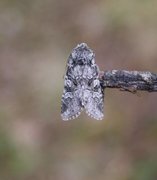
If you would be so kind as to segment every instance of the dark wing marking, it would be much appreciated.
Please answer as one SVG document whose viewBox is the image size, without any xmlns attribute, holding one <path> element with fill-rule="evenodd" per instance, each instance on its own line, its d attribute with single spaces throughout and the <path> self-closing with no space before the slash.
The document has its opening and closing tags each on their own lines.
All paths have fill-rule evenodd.
<svg viewBox="0 0 157 180">
<path fill-rule="evenodd" d="M 104 103 L 104 94 L 102 89 L 100 85 L 100 83 L 98 79 L 95 79 L 93 82 L 92 87 L 93 85 L 91 93 L 88 96 L 87 103 L 86 101 L 85 107 L 86 113 L 93 118 L 97 119 L 98 120 L 102 120 L 102 119 L 104 116 L 103 110 L 104 108 L 103 109 Z"/>
<path fill-rule="evenodd" d="M 67 93 L 63 94 L 62 100 L 61 115 L 62 119 L 66 121 L 67 120 L 73 119 L 79 116 L 81 112 L 82 107 L 81 104 L 80 100 L 77 96 L 76 97 L 74 92 L 65 92 Z"/>
</svg>

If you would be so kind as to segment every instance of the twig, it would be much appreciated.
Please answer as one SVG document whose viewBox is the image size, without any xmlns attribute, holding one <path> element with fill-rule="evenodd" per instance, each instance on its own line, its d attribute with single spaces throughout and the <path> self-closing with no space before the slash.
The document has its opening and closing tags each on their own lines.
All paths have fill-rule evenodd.
<svg viewBox="0 0 157 180">
<path fill-rule="evenodd" d="M 103 88 L 119 88 L 122 90 L 132 92 L 134 93 L 135 92 L 138 90 L 146 91 L 151 92 L 157 92 L 157 74 L 156 74 L 149 72 L 133 71 L 119 70 L 113 70 L 109 71 L 104 71 L 100 78 Z"/>
</svg>

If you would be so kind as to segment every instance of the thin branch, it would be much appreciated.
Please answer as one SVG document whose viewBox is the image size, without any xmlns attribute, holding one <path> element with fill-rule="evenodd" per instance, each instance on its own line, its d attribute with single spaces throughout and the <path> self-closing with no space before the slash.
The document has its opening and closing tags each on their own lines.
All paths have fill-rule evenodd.
<svg viewBox="0 0 157 180">
<path fill-rule="evenodd" d="M 151 92 L 157 92 L 157 74 L 156 74 L 149 72 L 134 71 L 118 70 L 113 70 L 109 71 L 102 72 L 103 74 L 102 73 L 100 80 L 101 78 L 102 86 L 105 88 L 119 88 L 122 90 L 132 92 L 134 93 L 135 92 L 138 90 L 146 91 Z"/>
</svg>

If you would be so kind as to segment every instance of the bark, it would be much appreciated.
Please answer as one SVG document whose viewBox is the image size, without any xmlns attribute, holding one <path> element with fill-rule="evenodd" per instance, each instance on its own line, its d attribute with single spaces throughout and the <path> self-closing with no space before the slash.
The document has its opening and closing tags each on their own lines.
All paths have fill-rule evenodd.
<svg viewBox="0 0 157 180">
<path fill-rule="evenodd" d="M 103 88 L 118 88 L 125 91 L 133 92 L 133 93 L 139 90 L 144 91 L 152 92 L 156 92 L 157 90 L 157 74 L 156 74 L 149 72 L 135 71 L 117 70 L 110 70 L 112 71 L 107 71 L 101 72 L 100 78 Z"/>
</svg>

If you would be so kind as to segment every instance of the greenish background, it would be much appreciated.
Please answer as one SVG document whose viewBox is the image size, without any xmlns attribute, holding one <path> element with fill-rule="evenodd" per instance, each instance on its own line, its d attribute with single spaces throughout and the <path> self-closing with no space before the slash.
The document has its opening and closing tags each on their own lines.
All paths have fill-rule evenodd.
<svg viewBox="0 0 157 180">
<path fill-rule="evenodd" d="M 62 121 L 60 116 L 61 96 L 63 89 L 63 77 L 67 60 L 72 48 L 81 42 L 85 42 L 93 49 L 96 54 L 96 62 L 99 66 L 101 70 L 119 69 L 157 72 L 157 0 L 151 0 L 61 0 L 0 0 L 0 180 L 157 180 L 157 94 L 142 92 L 135 94 L 108 89 L 105 92 L 105 118 L 101 121 L 97 121 L 90 118 L 84 113 L 77 119 L 66 122 Z"/>
</svg>

